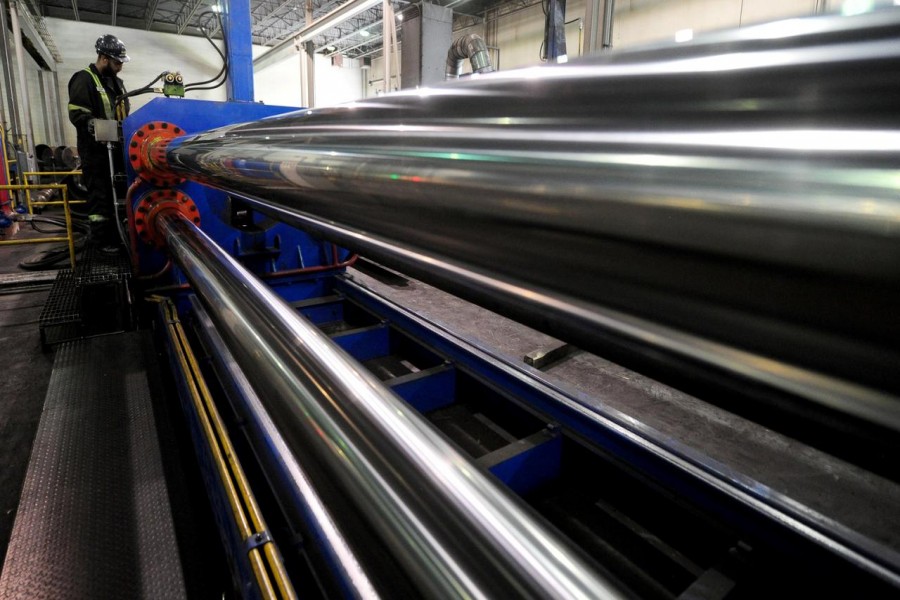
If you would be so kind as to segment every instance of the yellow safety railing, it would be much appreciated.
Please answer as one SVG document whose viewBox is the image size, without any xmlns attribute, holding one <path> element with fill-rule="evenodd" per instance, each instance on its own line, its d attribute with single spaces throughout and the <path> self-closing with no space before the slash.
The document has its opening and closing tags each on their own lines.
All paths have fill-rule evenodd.
<svg viewBox="0 0 900 600">
<path fill-rule="evenodd" d="M 64 184 L 31 184 L 27 185 L 0 185 L 0 190 L 17 191 L 27 191 L 38 189 L 60 189 L 62 201 L 42 201 L 30 203 L 28 207 L 30 214 L 33 206 L 43 206 L 62 205 L 64 209 L 66 228 L 66 237 L 57 236 L 17 240 L 8 240 L 0 241 L 0 245 L 9 245 L 28 244 L 66 241 L 68 245 L 71 269 L 75 269 L 75 253 L 70 204 L 83 203 L 85 201 L 68 201 L 68 187 Z"/>
<path fill-rule="evenodd" d="M 22 173 L 24 180 L 27 185 L 39 185 L 39 184 L 32 183 L 28 180 L 33 177 L 48 176 L 58 176 L 81 175 L 81 169 L 77 169 L 70 171 L 44 171 L 38 172 L 30 171 Z M 29 214 L 33 214 L 33 204 L 31 198 L 31 189 L 38 189 L 36 188 L 30 188 L 25 190 L 26 204 Z M 72 200 L 69 204 L 84 203 L 85 201 Z M 49 185 L 40 185 L 41 189 L 46 189 L 50 187 Z M 40 205 L 40 202 L 35 204 Z"/>
<path fill-rule="evenodd" d="M 0 123 L 0 144 L 2 144 L 2 150 L 4 161 L 3 159 L 6 180 L 7 184 L 11 184 L 10 162 L 10 158 L 8 155 L 8 148 L 6 144 L 6 132 L 4 127 Z M 13 201 L 13 197 L 10 193 L 10 199 L 12 207 L 17 203 Z"/>
</svg>

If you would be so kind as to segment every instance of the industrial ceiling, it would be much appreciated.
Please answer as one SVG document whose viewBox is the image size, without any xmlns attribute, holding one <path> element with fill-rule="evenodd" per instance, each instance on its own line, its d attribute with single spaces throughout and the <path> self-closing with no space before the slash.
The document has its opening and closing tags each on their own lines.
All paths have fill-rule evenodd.
<svg viewBox="0 0 900 600">
<path fill-rule="evenodd" d="M 213 10 L 216 0 L 26 0 L 25 4 L 37 16 L 106 24 L 113 26 L 186 35 L 202 35 L 200 28 L 205 27 L 215 35 L 220 35 Z M 317 51 L 329 54 L 343 54 L 351 58 L 376 55 L 381 51 L 382 8 L 379 4 L 316 36 L 313 41 Z M 253 44 L 272 46 L 290 38 L 306 26 L 306 0 L 250 0 Z M 488 10 L 505 13 L 535 4 L 541 0 L 436 0 L 432 3 L 454 8 L 457 28 L 477 23 Z M 318 19 L 345 4 L 349 0 L 310 0 L 314 19 Z M 394 12 L 399 15 L 398 31 L 402 26 L 402 17 L 415 14 L 418 3 L 401 0 L 392 0 Z"/>
</svg>

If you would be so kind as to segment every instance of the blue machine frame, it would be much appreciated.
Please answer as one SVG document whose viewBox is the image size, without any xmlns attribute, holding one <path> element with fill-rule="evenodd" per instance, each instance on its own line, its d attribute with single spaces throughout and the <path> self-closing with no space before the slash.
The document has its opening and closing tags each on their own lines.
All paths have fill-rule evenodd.
<svg viewBox="0 0 900 600">
<path fill-rule="evenodd" d="M 236 228 L 230 224 L 231 202 L 227 194 L 189 180 L 172 187 L 188 196 L 195 202 L 202 217 L 202 229 L 225 249 L 243 261 L 247 267 L 258 274 L 284 272 L 333 263 L 333 245 L 315 239 L 296 229 L 254 213 L 252 227 Z M 298 110 L 297 108 L 241 102 L 221 102 L 172 98 L 156 98 L 123 121 L 123 137 L 127 143 L 139 128 L 150 122 L 163 121 L 177 125 L 189 135 L 215 128 L 259 119 Z M 138 254 L 139 272 L 145 274 L 158 272 L 166 263 L 165 254 L 139 241 Z M 142 182 L 134 191 L 129 199 L 133 211 L 143 196 L 156 188 Z M 126 160 L 127 179 L 130 186 L 138 176 Z M 183 279 L 176 271 L 175 283 L 184 283 Z M 342 260 L 348 254 L 341 249 L 339 256 Z"/>
</svg>

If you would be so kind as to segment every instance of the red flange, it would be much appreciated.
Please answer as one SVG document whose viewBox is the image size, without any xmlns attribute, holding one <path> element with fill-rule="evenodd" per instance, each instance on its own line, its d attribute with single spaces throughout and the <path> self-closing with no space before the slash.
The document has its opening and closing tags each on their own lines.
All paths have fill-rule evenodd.
<svg viewBox="0 0 900 600">
<path fill-rule="evenodd" d="M 160 248 L 164 245 L 164 241 L 155 226 L 155 219 L 160 212 L 168 210 L 176 210 L 197 226 L 201 223 L 200 214 L 193 200 L 183 192 L 170 189 L 160 189 L 151 191 L 140 199 L 134 213 L 134 222 L 135 230 L 142 241 L 150 245 Z"/>
<path fill-rule="evenodd" d="M 185 134 L 184 130 L 178 126 L 164 121 L 154 121 L 144 125 L 134 132 L 129 143 L 129 160 L 132 167 L 141 179 L 157 187 L 168 187 L 181 182 L 185 179 L 167 170 L 166 149 L 171 140 Z"/>
</svg>

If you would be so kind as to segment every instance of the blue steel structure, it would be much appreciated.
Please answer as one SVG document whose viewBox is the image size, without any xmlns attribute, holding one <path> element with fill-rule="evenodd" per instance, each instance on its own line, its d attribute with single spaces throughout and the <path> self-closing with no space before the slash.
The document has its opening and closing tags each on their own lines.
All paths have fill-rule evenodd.
<svg viewBox="0 0 900 600">
<path fill-rule="evenodd" d="M 348 252 L 249 209 L 243 218 L 235 218 L 240 199 L 188 179 L 173 187 L 196 202 L 204 232 L 266 282 L 302 315 L 325 331 L 334 343 L 381 378 L 384 384 L 416 411 L 437 421 L 473 404 L 504 431 L 499 437 L 486 430 L 476 442 L 465 436 L 453 437 L 472 460 L 540 510 L 548 490 L 568 490 L 578 485 L 604 485 L 603 477 L 641 498 L 645 480 L 653 482 L 645 489 L 664 488 L 667 493 L 653 500 L 679 516 L 665 525 L 684 539 L 706 536 L 740 548 L 737 541 L 752 540 L 758 549 L 795 557 L 804 570 L 835 573 L 876 572 L 879 567 L 869 555 L 852 546 L 833 554 L 805 531 L 821 525 L 778 493 L 760 489 L 751 481 L 731 481 L 730 472 L 662 439 L 629 418 L 548 383 L 536 370 L 442 330 L 438 325 L 385 298 L 344 275 L 342 267 L 329 270 L 327 266 L 347 260 Z M 188 136 L 219 127 L 283 114 L 297 109 L 253 103 L 252 71 L 249 47 L 249 8 L 246 0 L 234 0 L 226 9 L 225 30 L 229 43 L 229 97 L 239 101 L 225 103 L 177 99 L 156 99 L 126 119 L 122 127 L 126 142 L 146 123 L 162 121 L 178 125 Z M 188 382 L 179 379 L 174 358 L 172 364 L 218 523 L 238 581 L 247 598 L 262 597 L 246 559 L 246 545 L 228 520 L 229 505 L 216 481 L 215 468 L 203 453 L 200 427 L 188 407 Z M 204 339 L 203 323 L 208 320 L 196 298 L 178 288 L 175 296 L 183 320 L 194 322 L 197 338 Z M 159 272 L 168 261 L 163 251 L 143 244 L 138 247 L 138 270 L 144 274 Z M 241 388 L 222 382 L 223 391 L 237 413 L 253 402 Z M 279 507 L 289 513 L 288 520 L 312 519 L 300 508 L 304 500 L 284 494 Z M 557 2 L 548 21 L 548 34 L 564 34 L 564 2 Z M 229 367 L 219 354 L 210 350 L 210 362 L 203 367 L 211 380 Z M 547 58 L 555 58 L 564 47 L 564 36 L 550 35 Z M 153 187 L 138 183 L 129 198 L 133 209 Z M 186 280 L 175 267 L 169 275 L 152 283 L 182 285 Z M 258 169 L 246 162 L 238 169 L 265 176 L 268 163 L 260 163 Z M 615 468 L 623 465 L 640 476 L 622 475 Z M 682 505 L 697 507 L 705 512 L 703 520 Z M 409 373 L 393 367 L 400 363 L 416 365 Z M 274 488 L 282 475 L 267 473 Z M 129 183 L 137 176 L 128 166 Z M 252 434 L 265 439 L 264 428 Z M 711 568 L 698 559 L 698 567 Z M 715 526 L 704 521 L 712 516 Z"/>
<path fill-rule="evenodd" d="M 227 0 L 223 12 L 223 31 L 226 41 L 229 70 L 226 83 L 227 93 L 227 98 L 232 101 L 241 101 L 254 102 L 254 85 L 253 80 L 250 0 Z"/>
<path fill-rule="evenodd" d="M 332 245 L 312 238 L 296 229 L 249 211 L 239 225 L 232 224 L 239 219 L 235 214 L 236 204 L 224 193 L 189 180 L 170 188 L 184 193 L 195 202 L 202 217 L 205 231 L 257 273 L 279 273 L 332 263 L 334 257 Z M 131 140 L 137 130 L 146 123 L 164 121 L 180 127 L 187 136 L 214 128 L 263 118 L 296 110 L 290 107 L 272 106 L 256 103 L 218 102 L 173 98 L 156 98 L 127 118 L 123 124 L 124 140 Z M 164 253 L 142 242 L 138 247 L 138 270 L 141 275 L 157 273 L 163 268 L 167 260 Z M 147 183 L 138 183 L 128 198 L 134 210 L 142 198 L 156 188 Z M 132 166 L 127 164 L 128 184 L 133 184 L 137 176 Z M 346 251 L 341 251 L 338 258 L 346 258 Z M 183 282 L 176 274 L 176 283 Z"/>
<path fill-rule="evenodd" d="M 323 293 L 325 276 L 304 271 L 345 259 L 347 252 L 287 225 L 274 221 L 250 210 L 239 215 L 235 202 L 224 193 L 188 179 L 166 189 L 183 193 L 194 201 L 201 216 L 203 229 L 255 273 L 273 275 L 273 285 L 280 289 L 285 297 L 294 299 Z M 191 402 L 190 382 L 180 373 L 177 357 L 170 344 L 161 342 L 167 353 L 175 385 L 195 448 L 204 483 L 236 587 L 245 599 L 265 598 L 248 557 L 249 541 L 242 538 L 231 516 L 232 509 L 204 439 L 203 427 Z M 187 135 L 218 127 L 290 112 L 295 108 L 244 102 L 216 102 L 175 98 L 156 98 L 128 117 L 123 124 L 124 141 L 131 140 L 138 129 L 149 122 L 166 122 L 177 126 Z M 136 258 L 136 276 L 147 278 L 148 285 L 182 286 L 186 279 L 177 267 L 169 268 L 168 258 L 165 252 L 138 239 Z M 130 163 L 126 160 L 128 180 L 131 192 L 125 200 L 131 204 L 131 212 L 136 211 L 143 198 L 158 188 L 138 178 Z M 184 318 L 188 318 L 188 293 L 178 293 L 173 298 Z M 167 322 L 160 305 L 160 323 Z"/>
</svg>

